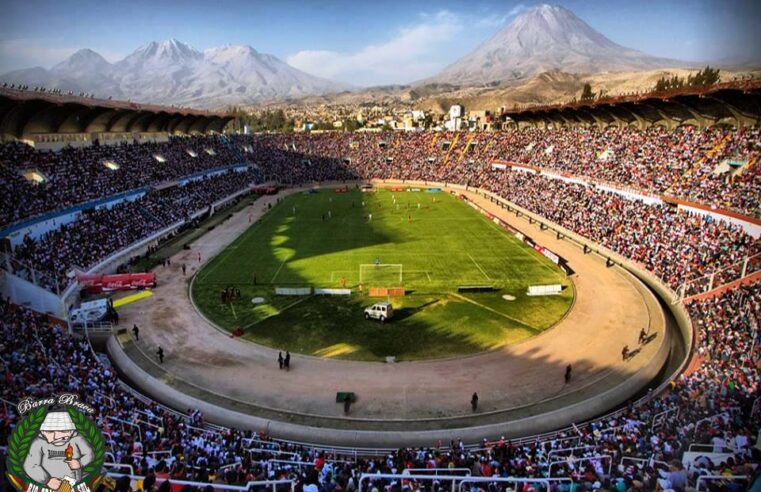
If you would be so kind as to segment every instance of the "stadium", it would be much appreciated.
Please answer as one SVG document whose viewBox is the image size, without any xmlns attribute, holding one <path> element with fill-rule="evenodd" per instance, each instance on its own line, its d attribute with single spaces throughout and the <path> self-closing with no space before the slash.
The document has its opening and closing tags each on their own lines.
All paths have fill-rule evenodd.
<svg viewBox="0 0 761 492">
<path fill-rule="evenodd" d="M 74 395 L 105 444 L 95 450 L 103 471 L 91 490 L 386 491 L 756 490 L 759 485 L 761 401 L 761 241 L 761 79 L 754 78 L 503 110 L 496 129 L 253 132 L 240 128 L 237 111 L 191 109 L 6 84 L 0 89 L 0 250 L 0 340 L 3 370 L 0 442 L 7 485 L 32 492 L 83 490 L 84 482 L 37 479 L 23 459 L 34 435 L 51 431 L 28 410 L 53 395 Z"/>
</svg>

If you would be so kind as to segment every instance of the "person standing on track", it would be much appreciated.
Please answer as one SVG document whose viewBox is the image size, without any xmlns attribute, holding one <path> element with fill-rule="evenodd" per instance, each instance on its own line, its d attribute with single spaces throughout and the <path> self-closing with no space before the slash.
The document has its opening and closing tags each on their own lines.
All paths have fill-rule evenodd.
<svg viewBox="0 0 761 492">
<path fill-rule="evenodd" d="M 568 384 L 570 381 L 571 379 L 572 367 L 570 364 L 566 367 L 565 374 L 565 384 Z"/>
<path fill-rule="evenodd" d="M 290 363 L 291 356 L 289 351 L 286 351 L 286 355 L 284 361 L 284 366 L 287 371 L 289 371 Z"/>
<path fill-rule="evenodd" d="M 280 369 L 282 370 L 284 366 L 284 359 L 282 355 L 282 352 L 279 352 L 278 358 L 279 368 Z"/>
<path fill-rule="evenodd" d="M 474 392 L 471 399 L 471 403 L 472 411 L 475 412 L 477 411 L 478 404 L 479 398 L 476 392 Z"/>
<path fill-rule="evenodd" d="M 164 356 L 164 352 L 162 347 L 160 345 L 156 353 L 161 364 L 163 364 Z"/>
<path fill-rule="evenodd" d="M 646 328 L 642 328 L 639 335 L 639 343 L 640 345 L 644 344 L 647 340 L 647 333 L 645 329 Z"/>
</svg>

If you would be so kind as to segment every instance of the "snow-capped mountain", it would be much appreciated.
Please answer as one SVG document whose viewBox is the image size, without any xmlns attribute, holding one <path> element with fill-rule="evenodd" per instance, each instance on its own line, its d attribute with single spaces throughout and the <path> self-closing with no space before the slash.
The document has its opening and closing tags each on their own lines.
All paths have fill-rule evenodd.
<svg viewBox="0 0 761 492">
<path fill-rule="evenodd" d="M 540 73 L 552 70 L 561 70 L 568 73 L 596 73 L 606 71 L 644 70 L 657 68 L 686 66 L 684 62 L 651 56 L 639 51 L 618 45 L 591 27 L 565 7 L 544 4 L 530 9 L 517 16 L 513 21 L 469 54 L 422 83 L 446 83 L 462 85 L 479 85 L 527 78 Z"/>
<path fill-rule="evenodd" d="M 186 105 L 200 107 L 219 107 L 253 103 L 261 101 L 330 93 L 349 89 L 347 85 L 315 77 L 292 67 L 274 56 L 261 53 L 248 46 L 225 46 L 200 52 L 174 38 L 160 43 L 154 41 L 142 46 L 118 62 L 111 64 L 94 51 L 87 49 L 79 50 L 70 57 L 49 70 L 39 67 L 11 72 L 0 76 L 2 82 L 93 93 L 99 96 L 111 96 L 141 102 Z"/>
</svg>

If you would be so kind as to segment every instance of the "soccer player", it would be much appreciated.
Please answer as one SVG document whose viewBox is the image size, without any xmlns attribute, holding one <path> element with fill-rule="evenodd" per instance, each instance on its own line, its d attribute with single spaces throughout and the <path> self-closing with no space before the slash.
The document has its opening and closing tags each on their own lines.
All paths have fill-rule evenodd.
<svg viewBox="0 0 761 492">
<path fill-rule="evenodd" d="M 380 265 L 380 258 L 377 256 L 375 260 L 375 263 L 377 269 Z"/>
</svg>

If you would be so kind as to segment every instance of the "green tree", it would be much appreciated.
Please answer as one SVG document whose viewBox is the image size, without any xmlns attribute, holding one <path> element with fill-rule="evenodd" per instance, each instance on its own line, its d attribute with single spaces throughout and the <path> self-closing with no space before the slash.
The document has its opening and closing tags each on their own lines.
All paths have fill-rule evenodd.
<svg viewBox="0 0 761 492">
<path fill-rule="evenodd" d="M 687 86 L 707 86 L 715 84 L 720 81 L 720 69 L 714 69 L 707 65 L 705 68 L 694 75 L 689 75 L 687 81 Z"/>
<path fill-rule="evenodd" d="M 583 101 L 592 100 L 595 98 L 595 94 L 592 90 L 591 86 L 588 82 L 584 84 L 582 92 L 580 99 Z"/>
<path fill-rule="evenodd" d="M 658 79 L 654 88 L 655 91 L 663 91 L 667 90 L 680 88 L 685 86 L 685 79 L 674 74 L 671 78 L 665 76 Z"/>
</svg>

